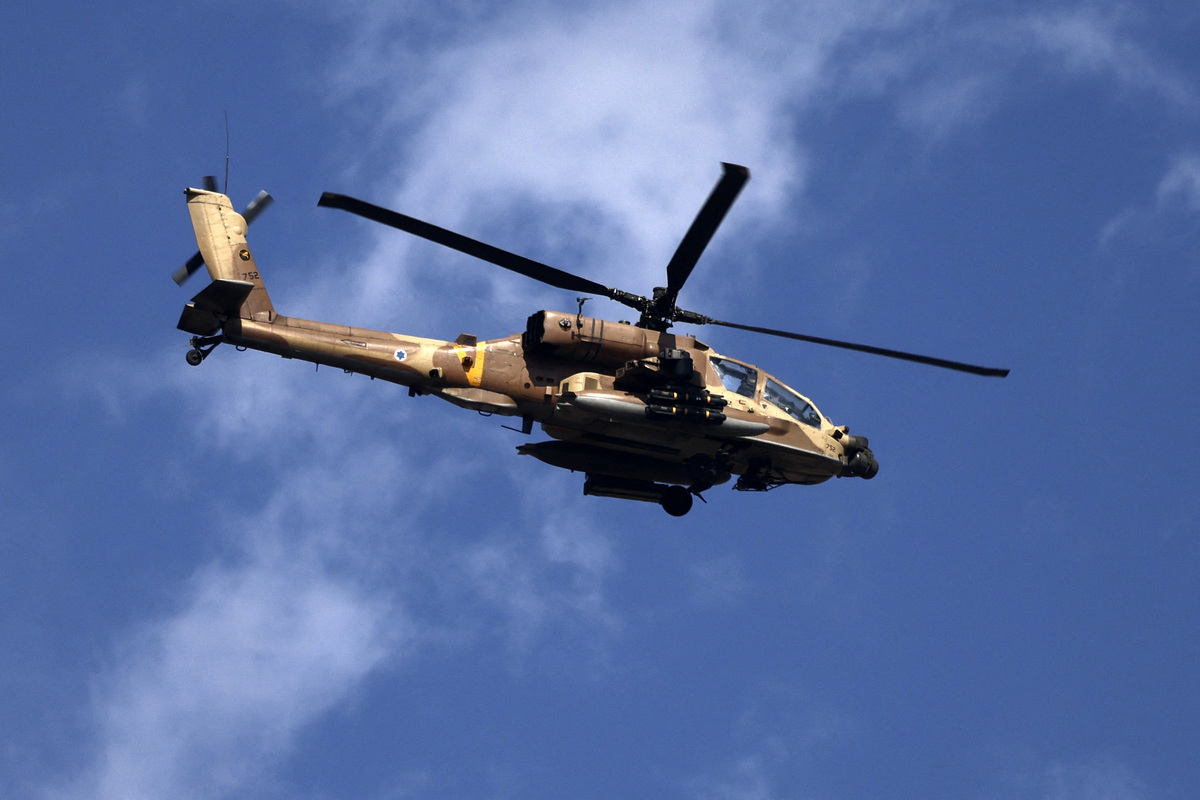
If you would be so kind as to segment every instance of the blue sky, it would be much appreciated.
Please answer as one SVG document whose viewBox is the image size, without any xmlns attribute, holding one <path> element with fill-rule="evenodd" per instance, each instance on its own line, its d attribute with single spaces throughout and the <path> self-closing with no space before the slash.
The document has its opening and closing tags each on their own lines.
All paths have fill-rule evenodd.
<svg viewBox="0 0 1200 800">
<path fill-rule="evenodd" d="M 937 3 L 915 2 L 406 4 L 359 2 L 20 4 L 0 36 L 3 95 L 0 249 L 7 283 L 0 427 L 0 796 L 18 798 L 546 798 L 1130 800 L 1200 796 L 1200 540 L 1196 345 L 1200 338 L 1200 10 L 1186 2 Z M 574 297 L 315 204 L 324 189 L 354 194 L 638 294 L 652 287 L 726 161 L 748 165 L 753 177 L 684 290 L 680 305 L 722 318 L 1013 368 L 1001 382 L 720 329 L 693 331 L 724 353 L 755 362 L 812 398 L 829 418 L 871 438 L 880 476 L 754 495 L 718 488 L 682 520 L 654 506 L 581 496 L 581 479 L 514 453 L 524 438 L 468 411 L 357 376 L 223 347 L 199 369 L 188 368 L 177 314 L 202 281 L 179 290 L 168 277 L 195 249 L 181 189 L 225 168 L 225 113 L 231 138 L 230 193 L 238 206 L 266 187 L 277 200 L 250 233 L 276 307 L 290 315 L 441 338 L 509 335 L 537 308 L 573 309 Z M 595 300 L 589 312 L 619 317 L 621 308 Z"/>
</svg>

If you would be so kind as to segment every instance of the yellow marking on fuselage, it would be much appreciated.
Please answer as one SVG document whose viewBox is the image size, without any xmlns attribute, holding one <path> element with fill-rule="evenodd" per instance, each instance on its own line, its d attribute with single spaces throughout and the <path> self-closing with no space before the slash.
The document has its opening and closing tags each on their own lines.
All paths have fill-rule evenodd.
<svg viewBox="0 0 1200 800">
<path fill-rule="evenodd" d="M 470 359 L 470 364 L 466 371 L 467 380 L 472 387 L 479 387 L 482 381 L 485 355 L 485 347 L 481 345 L 473 347 L 455 347 L 454 351 L 460 363 L 463 363 L 464 359 Z"/>
</svg>

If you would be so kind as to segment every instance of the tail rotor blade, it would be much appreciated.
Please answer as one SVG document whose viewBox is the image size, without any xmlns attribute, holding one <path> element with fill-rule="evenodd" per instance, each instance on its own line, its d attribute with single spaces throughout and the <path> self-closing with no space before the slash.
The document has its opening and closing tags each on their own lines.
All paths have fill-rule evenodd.
<svg viewBox="0 0 1200 800">
<path fill-rule="evenodd" d="M 263 211 L 273 203 L 273 199 L 265 190 L 261 190 L 258 194 L 245 209 L 242 214 L 248 224 L 252 223 Z"/>
<path fill-rule="evenodd" d="M 172 274 L 172 279 L 177 285 L 182 286 L 204 263 L 201 253 L 198 250 L 187 262 Z"/>
</svg>

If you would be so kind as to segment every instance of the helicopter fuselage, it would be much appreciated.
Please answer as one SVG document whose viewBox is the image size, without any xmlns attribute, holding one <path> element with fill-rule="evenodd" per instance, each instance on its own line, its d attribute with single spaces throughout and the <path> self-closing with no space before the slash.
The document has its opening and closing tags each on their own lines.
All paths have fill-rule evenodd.
<svg viewBox="0 0 1200 800">
<path fill-rule="evenodd" d="M 736 489 L 763 490 L 787 483 L 813 484 L 841 476 L 873 477 L 878 468 L 865 440 L 829 423 L 810 401 L 752 365 L 722 356 L 696 338 L 563 312 L 539 311 L 530 317 L 524 333 L 482 341 L 466 333 L 453 342 L 274 315 L 259 320 L 230 316 L 221 323 L 221 342 L 332 367 L 409 387 L 411 395 L 435 395 L 465 409 L 522 419 L 525 433 L 536 423 L 555 441 L 525 444 L 517 450 L 554 466 L 586 473 L 588 493 L 660 501 L 665 486 L 682 486 L 697 492 L 737 476 Z M 212 332 L 196 326 L 184 329 L 202 335 Z"/>
<path fill-rule="evenodd" d="M 686 513 L 699 493 L 736 477 L 735 490 L 764 491 L 785 484 L 817 484 L 834 477 L 874 478 L 879 467 L 867 440 L 829 422 L 810 400 L 751 364 L 719 354 L 694 337 L 668 332 L 672 323 L 722 325 L 985 374 L 1007 373 L 928 357 L 717 320 L 677 308 L 674 298 L 748 173 L 736 165 L 725 165 L 726 171 L 667 268 L 668 284 L 648 298 L 613 289 L 386 209 L 340 195 L 323 195 L 322 202 L 414 233 L 560 288 L 598 293 L 641 311 L 637 324 L 603 320 L 577 314 L 540 310 L 529 317 L 524 332 L 482 341 L 467 333 L 448 341 L 287 317 L 276 312 L 246 239 L 247 224 L 270 199 L 261 194 L 242 216 L 216 188 L 185 191 L 199 250 L 174 277 L 180 284 L 203 264 L 213 280 L 185 306 L 177 327 L 194 335 L 187 362 L 198 366 L 220 342 L 337 368 L 408 387 L 410 395 L 433 395 L 472 411 L 521 419 L 520 431 L 529 435 L 537 423 L 551 440 L 521 445 L 517 451 L 558 467 L 585 474 L 584 494 L 657 502 L 673 516 Z"/>
</svg>

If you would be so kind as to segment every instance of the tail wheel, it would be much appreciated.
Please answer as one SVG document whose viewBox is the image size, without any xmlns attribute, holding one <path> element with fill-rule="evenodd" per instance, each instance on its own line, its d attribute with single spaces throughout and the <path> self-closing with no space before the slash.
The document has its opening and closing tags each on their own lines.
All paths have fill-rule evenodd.
<svg viewBox="0 0 1200 800">
<path fill-rule="evenodd" d="M 681 517 L 689 512 L 693 504 L 693 498 L 691 493 L 687 488 L 677 485 L 671 485 L 664 489 L 660 503 L 665 511 L 672 516 Z"/>
<path fill-rule="evenodd" d="M 186 360 L 189 365 L 194 366 L 200 365 L 204 359 L 204 353 L 198 349 L 191 349 L 186 354 Z"/>
</svg>

